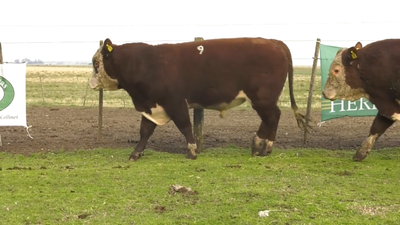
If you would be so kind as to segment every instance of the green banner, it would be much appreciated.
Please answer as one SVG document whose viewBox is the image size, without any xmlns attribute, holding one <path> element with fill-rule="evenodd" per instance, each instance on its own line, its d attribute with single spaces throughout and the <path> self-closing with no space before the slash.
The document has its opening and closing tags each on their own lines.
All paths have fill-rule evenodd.
<svg viewBox="0 0 400 225">
<path fill-rule="evenodd" d="M 336 118 L 347 116 L 355 117 L 368 116 L 374 116 L 377 114 L 377 110 L 375 106 L 366 99 L 362 98 L 356 101 L 352 101 L 338 100 L 332 101 L 325 99 L 321 94 L 321 121 L 324 121 Z M 331 63 L 335 57 L 338 50 L 342 48 L 342 47 L 331 46 L 320 44 L 320 56 L 321 78 L 321 92 L 322 92 L 328 77 L 329 69 Z"/>
</svg>

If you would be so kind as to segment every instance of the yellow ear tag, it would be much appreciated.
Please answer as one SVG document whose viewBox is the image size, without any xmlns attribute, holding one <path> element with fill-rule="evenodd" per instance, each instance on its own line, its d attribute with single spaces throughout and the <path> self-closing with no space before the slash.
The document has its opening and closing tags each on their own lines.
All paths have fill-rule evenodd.
<svg viewBox="0 0 400 225">
<path fill-rule="evenodd" d="M 356 53 L 353 51 L 351 51 L 351 55 L 352 59 L 356 59 L 357 57 Z"/>
<path fill-rule="evenodd" d="M 111 52 L 113 50 L 112 46 L 108 45 L 109 44 L 106 44 L 108 51 Z"/>
</svg>

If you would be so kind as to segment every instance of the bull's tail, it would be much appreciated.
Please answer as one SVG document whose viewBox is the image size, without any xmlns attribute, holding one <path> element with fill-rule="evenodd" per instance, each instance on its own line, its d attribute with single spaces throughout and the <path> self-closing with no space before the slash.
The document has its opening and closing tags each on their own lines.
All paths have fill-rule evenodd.
<svg viewBox="0 0 400 225">
<path fill-rule="evenodd" d="M 294 74 L 293 64 L 292 59 L 291 53 L 288 47 L 285 44 L 287 54 L 288 56 L 289 63 L 288 64 L 288 77 L 289 87 L 289 91 L 291 106 L 292 110 L 294 111 L 295 117 L 297 121 L 298 126 L 303 130 L 304 130 L 310 133 L 309 128 L 311 129 L 311 128 L 306 122 L 306 117 L 302 114 L 298 112 L 298 107 L 295 100 L 293 88 Z"/>
</svg>

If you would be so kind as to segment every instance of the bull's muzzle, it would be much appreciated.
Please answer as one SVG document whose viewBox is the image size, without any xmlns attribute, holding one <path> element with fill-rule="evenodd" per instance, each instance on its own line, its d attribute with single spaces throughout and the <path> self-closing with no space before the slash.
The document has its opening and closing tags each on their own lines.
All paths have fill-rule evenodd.
<svg viewBox="0 0 400 225">
<path fill-rule="evenodd" d="M 322 94 L 324 98 L 329 100 L 333 101 L 337 98 L 335 98 L 336 94 L 331 91 L 324 90 L 322 93 Z"/>
<path fill-rule="evenodd" d="M 100 90 L 101 86 L 97 79 L 93 77 L 89 80 L 89 81 L 88 83 L 90 88 L 96 90 Z"/>
</svg>

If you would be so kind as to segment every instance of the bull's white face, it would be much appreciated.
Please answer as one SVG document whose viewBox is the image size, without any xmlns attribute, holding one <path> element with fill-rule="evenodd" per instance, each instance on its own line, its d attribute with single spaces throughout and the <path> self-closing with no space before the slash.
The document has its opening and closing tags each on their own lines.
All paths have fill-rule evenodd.
<svg viewBox="0 0 400 225">
<path fill-rule="evenodd" d="M 335 57 L 330 66 L 328 78 L 323 91 L 323 94 L 325 98 L 333 101 L 337 99 L 348 100 L 353 101 L 364 97 L 368 99 L 368 95 L 365 92 L 363 88 L 353 88 L 349 86 L 346 82 L 346 71 L 344 66 L 342 62 L 342 55 L 345 50 L 345 48 L 338 51 Z"/>
<path fill-rule="evenodd" d="M 100 90 L 98 89 L 102 88 L 105 90 L 113 91 L 114 90 L 118 90 L 118 82 L 116 79 L 112 79 L 106 72 L 104 68 L 103 60 L 103 56 L 101 53 L 102 48 L 103 50 L 103 45 L 97 50 L 92 59 L 93 65 L 93 73 L 91 78 L 89 81 L 89 87 L 95 90 Z"/>
</svg>

